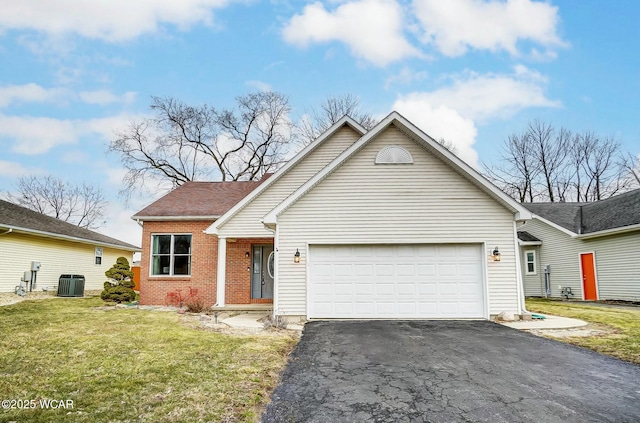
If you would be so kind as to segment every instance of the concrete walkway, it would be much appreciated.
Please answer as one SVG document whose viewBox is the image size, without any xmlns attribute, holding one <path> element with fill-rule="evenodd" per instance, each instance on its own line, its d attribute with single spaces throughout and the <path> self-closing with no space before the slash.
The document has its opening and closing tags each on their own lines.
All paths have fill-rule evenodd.
<svg viewBox="0 0 640 423">
<path fill-rule="evenodd" d="M 265 329 L 265 320 L 271 313 L 259 312 L 247 312 L 227 317 L 222 317 L 218 319 L 220 322 L 225 324 L 232 328 L 256 330 L 256 331 Z M 303 331 L 303 325 L 297 324 L 289 323 L 285 326 L 287 330 L 299 331 Z"/>
<path fill-rule="evenodd" d="M 222 318 L 217 319 L 221 322 L 233 328 L 258 329 L 263 329 L 265 324 L 261 321 L 268 315 L 266 313 L 260 312 L 247 312 L 230 317 Z"/>
<path fill-rule="evenodd" d="M 546 319 L 536 319 L 529 321 L 500 322 L 502 325 L 521 330 L 544 329 L 562 329 L 582 327 L 588 325 L 587 322 L 577 319 L 543 314 Z"/>
</svg>

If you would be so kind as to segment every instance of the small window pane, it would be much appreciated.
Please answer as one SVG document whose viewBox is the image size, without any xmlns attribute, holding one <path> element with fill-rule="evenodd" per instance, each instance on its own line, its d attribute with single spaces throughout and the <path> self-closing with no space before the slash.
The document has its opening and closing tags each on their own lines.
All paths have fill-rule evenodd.
<svg viewBox="0 0 640 423">
<path fill-rule="evenodd" d="M 152 267 L 154 275 L 169 275 L 170 271 L 170 256 L 153 256 L 153 262 Z"/>
<path fill-rule="evenodd" d="M 534 260 L 534 254 L 533 252 L 529 252 L 528 254 L 527 252 L 527 262 L 528 262 L 532 263 Z"/>
<path fill-rule="evenodd" d="M 190 275 L 190 256 L 174 256 L 174 270 L 173 275 Z"/>
<path fill-rule="evenodd" d="M 95 259 L 95 264 L 97 265 L 101 265 L 102 261 L 102 257 L 98 256 L 96 256 Z"/>
<path fill-rule="evenodd" d="M 153 235 L 153 243 L 152 254 L 170 254 L 171 235 Z"/>
<path fill-rule="evenodd" d="M 527 264 L 527 269 L 528 273 L 534 273 L 535 269 L 534 268 L 534 263 L 530 262 L 528 263 Z"/>
<path fill-rule="evenodd" d="M 191 250 L 191 235 L 174 235 L 174 254 L 190 254 Z"/>
</svg>

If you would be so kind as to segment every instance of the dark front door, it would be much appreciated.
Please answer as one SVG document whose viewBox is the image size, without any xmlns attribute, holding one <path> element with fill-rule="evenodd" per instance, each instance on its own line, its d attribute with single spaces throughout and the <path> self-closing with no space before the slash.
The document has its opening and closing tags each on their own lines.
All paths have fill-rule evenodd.
<svg viewBox="0 0 640 423">
<path fill-rule="evenodd" d="M 252 298 L 261 299 L 261 298 L 272 299 L 273 297 L 274 279 L 274 250 L 273 245 L 254 245 L 252 248 Z"/>
</svg>

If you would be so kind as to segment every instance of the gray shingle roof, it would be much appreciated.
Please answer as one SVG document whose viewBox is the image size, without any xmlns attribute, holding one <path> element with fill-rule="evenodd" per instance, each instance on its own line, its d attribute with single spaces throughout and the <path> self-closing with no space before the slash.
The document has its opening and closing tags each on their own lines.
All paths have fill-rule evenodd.
<svg viewBox="0 0 640 423">
<path fill-rule="evenodd" d="M 580 222 L 580 215 L 581 207 L 587 203 L 524 203 L 523 205 L 533 213 L 565 228 L 573 232 L 578 233 Z"/>
<path fill-rule="evenodd" d="M 583 225 L 584 233 L 588 233 L 640 224 L 640 188 L 636 190 L 614 196 L 614 197 L 589 204 L 583 207 Z"/>
<path fill-rule="evenodd" d="M 518 231 L 517 233 L 518 239 L 524 242 L 541 242 L 541 240 L 536 237 L 525 231 Z"/>
<path fill-rule="evenodd" d="M 528 209 L 535 214 L 567 229 L 577 234 L 586 234 L 605 230 L 621 228 L 632 225 L 640 224 L 640 188 L 607 199 L 589 203 L 528 203 L 522 204 Z"/>
<path fill-rule="evenodd" d="M 110 237 L 63 221 L 31 210 L 21 206 L 2 200 L 0 200 L 0 227 L 13 229 L 17 231 L 21 231 L 50 236 L 64 238 L 71 238 L 87 242 L 108 246 L 121 247 L 126 250 L 139 251 L 140 248 L 122 241 Z"/>
</svg>

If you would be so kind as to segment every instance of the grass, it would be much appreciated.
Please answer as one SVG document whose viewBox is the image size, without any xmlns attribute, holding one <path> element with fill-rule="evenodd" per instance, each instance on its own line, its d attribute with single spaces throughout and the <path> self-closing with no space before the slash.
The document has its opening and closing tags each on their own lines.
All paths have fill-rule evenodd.
<svg viewBox="0 0 640 423">
<path fill-rule="evenodd" d="M 0 308 L 0 399 L 30 400 L 34 399 L 73 400 L 73 409 L 20 409 L 0 410 L 0 421 L 61 422 L 256 422 L 262 408 L 268 400 L 297 338 L 283 333 L 247 336 L 220 334 L 181 323 L 182 316 L 172 313 L 146 311 L 131 309 L 98 309 L 104 303 L 97 298 L 85 299 L 56 299 L 24 302 Z"/>
<path fill-rule="evenodd" d="M 526 303 L 529 311 L 580 319 L 595 325 L 603 326 L 610 329 L 609 334 L 585 337 L 572 337 L 561 340 L 588 348 L 598 352 L 640 365 L 640 308 L 619 308 L 591 305 L 553 300 L 537 299 L 527 299 Z"/>
</svg>

